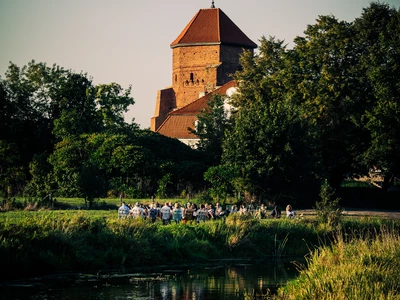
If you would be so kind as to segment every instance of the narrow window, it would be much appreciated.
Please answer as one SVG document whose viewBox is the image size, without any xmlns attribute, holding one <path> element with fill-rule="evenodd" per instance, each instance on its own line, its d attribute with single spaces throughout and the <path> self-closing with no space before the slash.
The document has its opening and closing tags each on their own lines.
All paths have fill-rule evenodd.
<svg viewBox="0 0 400 300">
<path fill-rule="evenodd" d="M 190 81 L 194 82 L 192 81 L 194 81 L 194 77 L 193 73 L 190 73 Z"/>
</svg>

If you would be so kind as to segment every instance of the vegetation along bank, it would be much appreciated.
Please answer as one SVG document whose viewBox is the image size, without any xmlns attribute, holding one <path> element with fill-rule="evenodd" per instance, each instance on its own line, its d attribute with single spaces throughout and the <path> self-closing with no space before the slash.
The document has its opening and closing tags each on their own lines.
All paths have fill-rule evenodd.
<svg viewBox="0 0 400 300">
<path fill-rule="evenodd" d="M 269 259 L 287 256 L 296 257 L 308 254 L 316 247 L 331 245 L 337 237 L 337 228 L 327 224 L 314 217 L 287 219 L 258 219 L 251 216 L 232 215 L 223 219 L 201 223 L 162 225 L 161 221 L 154 222 L 140 219 L 118 219 L 116 211 L 43 211 L 12 211 L 0 214 L 0 255 L 5 259 L 0 260 L 0 268 L 6 271 L 1 274 L 2 280 L 42 273 L 114 267 L 143 267 L 161 264 L 204 263 L 212 259 L 229 258 L 239 258 Z M 369 218 L 356 219 L 348 217 L 340 221 L 341 234 L 355 238 L 362 233 L 379 234 L 382 227 L 399 231 L 400 222 L 385 219 Z"/>
</svg>

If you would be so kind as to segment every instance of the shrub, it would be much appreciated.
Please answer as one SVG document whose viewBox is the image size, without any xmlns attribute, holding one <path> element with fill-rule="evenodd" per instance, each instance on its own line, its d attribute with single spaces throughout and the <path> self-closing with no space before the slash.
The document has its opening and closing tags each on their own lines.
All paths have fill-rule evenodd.
<svg viewBox="0 0 400 300">
<path fill-rule="evenodd" d="M 333 188 L 329 185 L 326 180 L 321 187 L 320 198 L 321 196 L 321 201 L 316 202 L 315 208 L 318 221 L 325 224 L 329 227 L 336 227 L 340 222 L 342 218 L 343 209 L 339 205 L 340 198 L 336 197 L 335 199 L 335 192 Z"/>
</svg>

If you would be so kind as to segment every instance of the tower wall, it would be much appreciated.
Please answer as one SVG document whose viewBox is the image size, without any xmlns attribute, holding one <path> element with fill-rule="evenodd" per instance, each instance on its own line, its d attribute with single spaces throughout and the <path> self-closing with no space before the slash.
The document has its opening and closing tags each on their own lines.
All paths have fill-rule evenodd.
<svg viewBox="0 0 400 300">
<path fill-rule="evenodd" d="M 172 83 L 176 96 L 176 104 L 178 108 L 186 105 L 198 99 L 200 94 L 212 90 L 217 84 L 217 69 L 220 64 L 220 49 L 219 45 L 209 45 L 205 46 L 192 46 L 178 47 L 173 49 L 172 78 Z"/>
<path fill-rule="evenodd" d="M 243 49 L 237 46 L 229 46 L 218 44 L 212 45 L 202 45 L 184 46 L 173 48 L 172 79 L 172 84 L 176 97 L 176 105 L 178 109 L 198 99 L 200 94 L 211 92 L 215 87 L 220 86 L 232 80 L 232 76 L 240 67 L 239 59 Z"/>
<path fill-rule="evenodd" d="M 244 50 L 243 48 L 237 46 L 221 45 L 220 50 L 220 58 L 221 64 L 218 69 L 217 80 L 217 86 L 221 86 L 225 84 L 233 79 L 233 74 L 241 68 L 240 61 L 240 56 Z M 253 49 L 247 49 L 250 51 L 253 53 Z"/>
</svg>

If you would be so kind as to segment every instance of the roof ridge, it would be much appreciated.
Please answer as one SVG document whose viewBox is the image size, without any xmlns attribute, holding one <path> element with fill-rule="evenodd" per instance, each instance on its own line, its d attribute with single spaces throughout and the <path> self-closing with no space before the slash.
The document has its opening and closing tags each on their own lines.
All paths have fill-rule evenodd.
<svg viewBox="0 0 400 300">
<path fill-rule="evenodd" d="M 257 46 L 220 8 L 206 8 L 199 10 L 186 26 L 182 32 L 178 36 L 170 45 L 171 48 L 182 47 L 197 45 L 222 44 L 233 45 L 238 47 L 251 48 L 257 48 Z"/>
<path fill-rule="evenodd" d="M 188 30 L 192 25 L 198 17 L 200 14 L 201 8 L 189 22 L 185 27 L 181 33 L 171 44 L 170 46 L 171 46 L 176 43 L 179 44 L 179 41 L 183 39 L 185 37 L 189 30 Z"/>
</svg>

